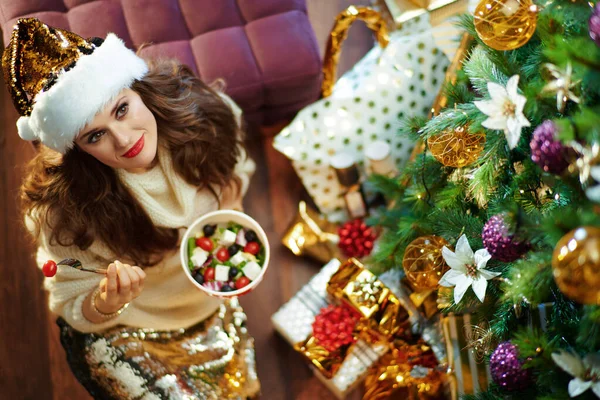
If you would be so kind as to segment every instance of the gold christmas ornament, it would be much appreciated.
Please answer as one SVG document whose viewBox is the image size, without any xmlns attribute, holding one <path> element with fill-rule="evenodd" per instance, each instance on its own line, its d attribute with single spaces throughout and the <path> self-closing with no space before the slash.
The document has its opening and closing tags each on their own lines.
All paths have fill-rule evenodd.
<svg viewBox="0 0 600 400">
<path fill-rule="evenodd" d="M 437 288 L 439 281 L 443 275 L 449 268 L 446 264 L 442 256 L 442 248 L 445 246 L 449 247 L 449 243 L 444 238 L 432 235 L 420 237 L 411 242 L 406 248 L 402 264 L 408 281 L 412 284 L 416 291 L 420 291 Z"/>
<path fill-rule="evenodd" d="M 600 228 L 589 226 L 584 226 L 571 231 L 561 238 L 554 250 L 552 263 L 554 278 L 560 290 L 568 297 L 580 303 L 600 305 Z"/>
<path fill-rule="evenodd" d="M 442 164 L 447 167 L 462 168 L 476 161 L 484 147 L 485 141 L 485 135 L 481 133 L 471 134 L 467 131 L 467 126 L 449 129 L 439 135 L 428 138 L 428 145 L 433 156 Z"/>
<path fill-rule="evenodd" d="M 529 0 L 482 0 L 475 9 L 474 14 L 474 23 L 476 31 L 480 39 L 487 45 L 496 50 L 512 50 L 520 47 L 527 43 L 533 35 L 535 31 L 537 22 L 537 7 Z"/>
</svg>

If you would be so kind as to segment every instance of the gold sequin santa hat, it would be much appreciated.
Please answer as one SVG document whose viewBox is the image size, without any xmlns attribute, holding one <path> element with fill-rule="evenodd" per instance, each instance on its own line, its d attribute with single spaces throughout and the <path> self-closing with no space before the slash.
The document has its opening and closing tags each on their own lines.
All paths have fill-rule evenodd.
<svg viewBox="0 0 600 400">
<path fill-rule="evenodd" d="M 98 39 L 87 40 L 71 32 L 51 27 L 34 18 L 24 18 L 18 20 L 14 27 L 10 42 L 3 55 L 2 62 L 5 80 L 16 108 L 21 116 L 17 122 L 19 136 L 26 141 L 39 140 L 45 145 L 64 154 L 71 148 L 80 130 L 93 120 L 94 116 L 121 91 L 146 74 L 148 70 L 146 63 L 125 45 L 116 35 L 109 33 L 104 40 Z"/>
</svg>

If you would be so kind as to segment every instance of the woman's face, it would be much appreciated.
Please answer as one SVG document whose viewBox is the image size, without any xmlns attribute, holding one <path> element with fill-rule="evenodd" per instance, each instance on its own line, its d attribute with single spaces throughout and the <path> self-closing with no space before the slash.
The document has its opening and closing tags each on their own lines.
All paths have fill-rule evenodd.
<svg viewBox="0 0 600 400">
<path fill-rule="evenodd" d="M 157 154 L 157 124 L 154 116 L 136 92 L 130 89 L 124 89 L 102 110 L 97 114 L 91 122 L 80 131 L 75 141 L 76 145 L 82 150 L 91 155 L 104 164 L 114 168 L 123 168 L 131 172 L 142 172 L 152 166 Z"/>
</svg>

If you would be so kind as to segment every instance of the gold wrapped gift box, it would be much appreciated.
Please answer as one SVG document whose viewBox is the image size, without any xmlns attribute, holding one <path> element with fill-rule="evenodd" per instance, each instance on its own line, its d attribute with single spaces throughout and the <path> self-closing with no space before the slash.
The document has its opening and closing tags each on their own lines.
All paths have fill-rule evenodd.
<svg viewBox="0 0 600 400">
<path fill-rule="evenodd" d="M 415 343 L 400 342 L 395 344 L 394 348 L 380 359 L 376 366 L 371 369 L 365 380 L 365 393 L 362 400 L 382 400 L 386 399 L 399 400 L 442 400 L 447 398 L 447 383 L 445 371 L 439 366 L 431 348 L 423 340 L 419 340 Z"/>
<path fill-rule="evenodd" d="M 347 304 L 358 312 L 362 317 L 359 323 L 362 331 L 368 332 L 369 336 L 374 337 L 379 341 L 388 342 L 395 337 L 403 337 L 410 336 L 410 314 L 397 296 L 387 287 L 371 272 L 363 267 L 358 260 L 352 258 L 343 264 L 331 278 L 327 286 L 327 292 L 334 298 Z"/>
<path fill-rule="evenodd" d="M 381 344 L 387 348 L 396 336 L 410 336 L 410 328 L 409 313 L 394 294 L 356 259 L 352 258 L 342 264 L 339 268 L 331 277 L 327 284 L 327 292 L 335 303 L 343 302 L 359 313 L 361 317 L 354 331 L 355 337 L 369 344 Z M 317 343 L 311 334 L 306 340 L 295 344 L 294 348 L 302 354 L 328 379 L 332 378 L 339 369 L 346 356 L 353 351 L 353 346 L 346 346 L 333 352 L 328 351 Z"/>
<path fill-rule="evenodd" d="M 309 361 L 316 371 L 315 375 L 340 399 L 344 397 L 363 381 L 370 368 L 374 366 L 382 355 L 390 351 L 392 341 L 396 336 L 408 334 L 409 326 L 409 313 L 398 298 L 370 272 L 364 268 L 357 260 L 351 259 L 343 264 L 334 258 L 293 297 L 272 316 L 272 322 L 277 331 Z M 362 317 L 355 330 L 357 340 L 354 344 L 330 353 L 319 345 L 312 336 L 312 324 L 322 308 L 330 304 L 344 302 L 359 312 Z"/>
<path fill-rule="evenodd" d="M 399 393 L 413 393 L 411 399 L 431 399 L 444 398 L 440 392 L 446 377 L 444 370 L 430 368 L 425 371 L 412 357 L 411 366 L 402 361 L 409 354 L 426 354 L 434 357 L 430 347 L 422 341 L 415 341 L 410 331 L 411 312 L 400 298 L 354 258 L 342 264 L 338 259 L 332 260 L 293 297 L 271 317 L 275 329 L 315 368 L 315 374 L 338 398 L 343 399 L 370 374 L 376 377 L 365 389 L 374 396 L 382 390 L 392 390 Z M 354 331 L 357 342 L 332 352 L 319 345 L 312 334 L 312 324 L 322 308 L 334 303 L 344 303 L 359 313 L 361 318 Z M 406 381 L 400 385 L 389 380 L 384 371 L 403 370 Z M 364 397 L 370 400 L 381 399 L 384 397 Z M 386 354 L 392 355 L 382 358 Z"/>
<path fill-rule="evenodd" d="M 294 347 L 308 359 L 315 370 L 315 374 L 332 393 L 340 399 L 344 398 L 362 382 L 368 371 L 382 355 L 389 351 L 389 343 L 375 343 L 359 338 L 353 345 L 332 354 L 310 340 L 312 336 L 312 324 L 322 308 L 326 307 L 331 304 L 333 300 L 327 292 L 327 285 L 342 263 L 337 259 L 332 259 L 305 285 L 271 317 L 273 325 L 278 332 Z"/>
</svg>

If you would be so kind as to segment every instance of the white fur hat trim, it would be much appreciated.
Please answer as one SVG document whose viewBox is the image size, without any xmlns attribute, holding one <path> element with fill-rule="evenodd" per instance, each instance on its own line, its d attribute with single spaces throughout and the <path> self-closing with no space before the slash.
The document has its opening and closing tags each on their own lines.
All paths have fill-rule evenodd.
<svg viewBox="0 0 600 400">
<path fill-rule="evenodd" d="M 110 32 L 103 43 L 90 54 L 81 56 L 74 67 L 60 75 L 57 81 L 48 91 L 40 92 L 35 98 L 31 116 L 21 116 L 17 122 L 19 137 L 28 141 L 39 140 L 45 145 L 63 154 L 73 147 L 74 140 L 80 131 L 93 120 L 96 114 L 100 111 L 124 89 L 130 87 L 134 80 L 140 79 L 149 71 L 145 61 L 124 45 L 123 41 Z"/>
</svg>

